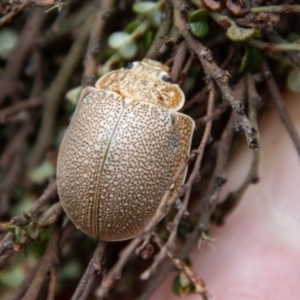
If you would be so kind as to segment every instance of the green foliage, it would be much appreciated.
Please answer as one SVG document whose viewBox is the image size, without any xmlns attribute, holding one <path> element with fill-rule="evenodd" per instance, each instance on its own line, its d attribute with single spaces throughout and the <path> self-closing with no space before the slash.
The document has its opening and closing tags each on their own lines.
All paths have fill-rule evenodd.
<svg viewBox="0 0 300 300">
<path fill-rule="evenodd" d="M 59 279 L 65 279 L 69 280 L 73 279 L 77 279 L 80 275 L 82 271 L 80 265 L 78 261 L 74 260 L 69 260 L 69 261 L 65 263 L 59 273 Z"/>
<path fill-rule="evenodd" d="M 133 11 L 138 14 L 148 14 L 156 10 L 158 10 L 164 1 L 153 2 L 149 1 L 142 1 L 144 2 L 139 2 L 134 4 L 133 7 Z"/>
<path fill-rule="evenodd" d="M 300 71 L 297 67 L 297 69 L 291 69 L 289 73 L 288 72 L 287 83 L 288 87 L 291 91 L 296 92 L 300 92 Z"/>
<path fill-rule="evenodd" d="M 75 108 L 79 100 L 80 94 L 82 89 L 81 86 L 78 86 L 72 89 L 67 92 L 65 98 L 66 96 L 66 99 L 70 101 L 73 104 L 74 108 Z"/>
<path fill-rule="evenodd" d="M 55 175 L 55 167 L 53 163 L 48 160 L 45 160 L 40 164 L 30 173 L 29 177 L 32 183 L 38 184 L 42 184 L 46 182 L 49 179 L 54 177 Z"/>
<path fill-rule="evenodd" d="M 247 47 L 241 63 L 239 71 L 242 72 L 256 72 L 260 70 L 262 64 L 263 58 L 262 54 L 261 53 L 257 48 Z"/>
<path fill-rule="evenodd" d="M 235 42 L 243 42 L 251 38 L 260 37 L 260 32 L 256 29 L 253 28 L 249 29 L 242 28 L 235 25 L 232 25 L 227 29 L 226 34 L 229 39 Z"/>
<path fill-rule="evenodd" d="M 17 41 L 18 37 L 18 35 L 14 30 L 10 29 L 6 28 L 8 29 L 3 28 L 5 29 L 0 30 L 0 56 L 2 57 L 6 55 L 9 51 L 13 49 Z"/>
<path fill-rule="evenodd" d="M 207 35 L 209 31 L 209 26 L 207 20 L 208 13 L 206 9 L 199 9 L 191 14 L 189 18 L 189 22 L 191 32 L 197 37 L 201 38 Z"/>
<path fill-rule="evenodd" d="M 181 272 L 176 276 L 173 282 L 173 292 L 178 295 L 182 297 L 194 292 L 195 290 L 195 288 L 193 284 L 190 280 L 186 275 L 185 273 Z"/>
</svg>

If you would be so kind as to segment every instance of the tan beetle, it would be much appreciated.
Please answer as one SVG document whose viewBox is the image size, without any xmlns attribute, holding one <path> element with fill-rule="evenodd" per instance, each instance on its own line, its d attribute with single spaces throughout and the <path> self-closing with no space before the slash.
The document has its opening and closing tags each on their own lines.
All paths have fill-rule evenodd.
<svg viewBox="0 0 300 300">
<path fill-rule="evenodd" d="M 170 82 L 169 70 L 167 66 L 152 60 L 144 59 L 139 62 L 130 63 L 123 69 L 110 72 L 99 79 L 95 88 L 87 87 L 83 91 L 74 115 L 61 145 L 58 159 L 57 174 L 58 193 L 63 207 L 69 217 L 77 227 L 87 234 L 95 238 L 107 241 L 126 240 L 139 234 L 147 223 L 155 213 L 168 184 L 178 168 L 183 163 L 189 152 L 194 125 L 194 121 L 190 117 L 177 112 L 184 103 L 184 95 L 178 85 Z M 175 184 L 174 191 L 183 183 L 186 174 L 182 174 Z"/>
</svg>

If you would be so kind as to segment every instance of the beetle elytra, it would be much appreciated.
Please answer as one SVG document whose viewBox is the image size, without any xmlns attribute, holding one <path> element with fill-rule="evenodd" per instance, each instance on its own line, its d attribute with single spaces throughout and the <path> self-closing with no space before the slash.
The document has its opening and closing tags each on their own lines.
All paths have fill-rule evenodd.
<svg viewBox="0 0 300 300">
<path fill-rule="evenodd" d="M 58 193 L 63 207 L 69 217 L 77 227 L 87 234 L 98 239 L 109 241 L 123 240 L 131 238 L 140 233 L 156 211 L 168 184 L 178 168 L 185 160 L 189 152 L 195 122 L 190 117 L 177 112 L 184 103 L 184 95 L 178 85 L 170 82 L 169 70 L 167 66 L 153 60 L 145 59 L 139 62 L 132 63 L 123 69 L 110 72 L 99 79 L 95 87 L 88 87 L 83 90 L 75 112 L 60 148 L 57 170 Z M 183 183 L 186 174 L 182 174 L 175 184 L 174 191 Z"/>
</svg>

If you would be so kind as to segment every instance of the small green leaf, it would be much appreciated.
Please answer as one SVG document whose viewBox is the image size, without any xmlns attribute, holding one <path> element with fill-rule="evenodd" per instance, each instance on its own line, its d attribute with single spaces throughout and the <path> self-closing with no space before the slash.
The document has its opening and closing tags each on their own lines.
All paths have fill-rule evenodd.
<svg viewBox="0 0 300 300">
<path fill-rule="evenodd" d="M 41 184 L 47 181 L 49 178 L 54 177 L 55 173 L 55 168 L 53 164 L 50 161 L 46 160 L 39 165 L 30 173 L 29 177 L 31 181 L 32 182 L 36 184 Z"/>
<path fill-rule="evenodd" d="M 31 222 L 26 226 L 24 228 L 28 234 L 30 238 L 34 240 L 38 238 L 39 234 L 39 229 L 40 229 L 36 222 Z"/>
<path fill-rule="evenodd" d="M 130 33 L 129 34 L 133 32 L 133 31 L 142 23 L 137 20 L 135 20 L 127 24 L 126 29 L 125 27 L 126 32 Z"/>
<path fill-rule="evenodd" d="M 127 43 L 118 49 L 118 53 L 121 54 L 119 55 L 125 59 L 131 59 L 136 55 L 137 51 L 137 47 L 136 43 L 132 41 L 132 42 Z"/>
<path fill-rule="evenodd" d="M 122 32 L 115 32 L 109 36 L 108 41 L 109 46 L 114 49 L 117 49 L 122 46 L 123 43 L 126 43 L 129 37 L 129 34 L 125 32 L 121 31 Z"/>
<path fill-rule="evenodd" d="M 190 23 L 190 29 L 194 36 L 201 38 L 205 36 L 206 36 L 209 31 L 209 27 L 207 21 L 200 21 L 198 22 L 194 22 Z"/>
<path fill-rule="evenodd" d="M 234 25 L 230 27 L 227 30 L 226 34 L 229 39 L 236 42 L 242 42 L 247 40 L 248 39 L 261 36 L 260 35 L 260 33 L 258 30 L 251 28 L 252 29 L 248 29 L 242 28 Z"/>
<path fill-rule="evenodd" d="M 59 3 L 51 7 L 47 10 L 44 12 L 47 13 L 51 11 L 56 9 L 56 7 L 59 13 L 62 9 L 65 4 L 66 6 L 66 3 Z"/>
<path fill-rule="evenodd" d="M 176 276 L 173 282 L 173 292 L 178 295 L 184 297 L 182 296 L 186 296 L 191 293 L 195 291 L 195 287 L 194 286 L 188 277 L 182 272 L 180 272 L 179 275 Z"/>
<path fill-rule="evenodd" d="M 201 38 L 205 36 L 206 36 L 209 31 L 209 26 L 207 20 L 208 13 L 206 9 L 201 9 L 197 10 L 190 15 L 189 18 L 190 24 L 189 22 L 191 32 L 197 37 Z"/>
<path fill-rule="evenodd" d="M 73 279 L 77 278 L 80 274 L 82 270 L 80 265 L 77 261 L 73 260 L 69 260 L 69 261 L 64 264 L 63 264 L 62 268 L 59 273 L 59 278 L 62 279 Z"/>
<path fill-rule="evenodd" d="M 156 10 L 149 12 L 147 15 L 150 22 L 154 27 L 158 27 L 160 25 L 161 21 L 162 12 L 160 10 L 156 9 Z"/>
<path fill-rule="evenodd" d="M 143 44 L 145 49 L 151 48 L 149 47 L 151 46 L 153 39 L 153 35 L 152 31 L 148 30 L 143 36 Z"/>
<path fill-rule="evenodd" d="M 209 12 L 205 9 L 201 9 L 194 11 L 189 17 L 189 21 L 192 22 L 196 22 L 204 20 L 202 19 L 207 19 L 208 13 Z"/>
<path fill-rule="evenodd" d="M 23 281 L 27 274 L 28 270 L 26 271 L 27 264 L 26 267 L 13 268 L 9 270 L 9 269 L 5 271 L 1 272 L 0 277 L 0 282 L 2 286 L 6 286 L 12 288 L 17 288 L 19 284 Z"/>
<path fill-rule="evenodd" d="M 300 41 L 300 37 L 299 33 L 293 32 L 292 32 L 288 34 L 286 38 L 287 41 L 291 43 L 295 43 Z"/>
<path fill-rule="evenodd" d="M 133 7 L 133 11 L 136 13 L 140 14 L 144 14 L 148 13 L 153 10 L 157 9 L 157 3 L 148 1 L 143 1 L 145 2 L 139 2 L 134 4 Z"/>
<path fill-rule="evenodd" d="M 15 45 L 17 41 L 18 37 L 17 33 L 16 32 L 12 30 L 7 28 L 8 29 L 2 29 L 0 32 L 0 54 L 1 56 L 5 56 Z"/>
<path fill-rule="evenodd" d="M 256 72 L 260 70 L 263 58 L 262 54 L 261 53 L 257 48 L 253 48 L 247 47 L 241 63 L 239 71 L 242 72 Z"/>
<path fill-rule="evenodd" d="M 15 238 L 18 243 L 23 244 L 25 243 L 26 238 L 24 230 L 19 228 L 20 227 L 16 227 L 15 234 Z"/>
<path fill-rule="evenodd" d="M 298 69 L 292 69 L 289 73 L 287 79 L 287 84 L 289 89 L 294 92 L 300 92 L 300 70 Z"/>
<path fill-rule="evenodd" d="M 81 86 L 78 86 L 68 91 L 65 96 L 67 100 L 71 102 L 72 104 L 77 105 L 80 95 L 82 89 Z"/>
</svg>

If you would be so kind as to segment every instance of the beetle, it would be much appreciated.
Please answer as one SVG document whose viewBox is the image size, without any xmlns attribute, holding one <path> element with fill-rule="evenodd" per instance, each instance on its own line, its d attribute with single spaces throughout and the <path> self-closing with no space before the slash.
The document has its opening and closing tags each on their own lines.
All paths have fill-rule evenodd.
<svg viewBox="0 0 300 300">
<path fill-rule="evenodd" d="M 87 87 L 83 90 L 71 122 L 62 142 L 58 155 L 57 176 L 58 193 L 62 205 L 67 215 L 80 230 L 95 238 L 106 241 L 113 241 L 129 239 L 139 234 L 155 213 L 168 184 L 171 180 L 179 166 L 183 163 L 189 152 L 195 122 L 189 117 L 177 111 L 183 106 L 185 98 L 183 93 L 177 84 L 173 84 L 170 79 L 169 69 L 166 65 L 150 59 L 143 59 L 142 61 L 130 63 L 125 68 L 110 72 L 100 78 L 96 83 L 95 87 Z M 174 186 L 174 191 L 184 183 L 186 170 L 177 180 Z"/>
</svg>

